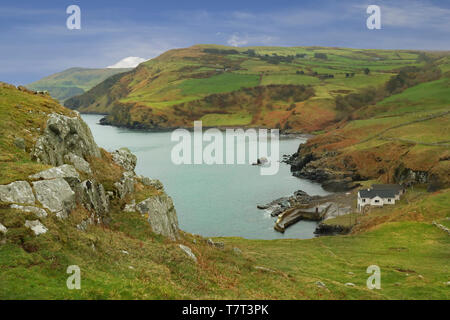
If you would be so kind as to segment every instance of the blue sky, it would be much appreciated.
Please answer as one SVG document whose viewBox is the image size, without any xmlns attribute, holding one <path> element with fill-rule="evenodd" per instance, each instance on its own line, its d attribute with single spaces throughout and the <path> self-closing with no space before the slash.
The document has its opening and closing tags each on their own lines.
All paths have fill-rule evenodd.
<svg viewBox="0 0 450 320">
<path fill-rule="evenodd" d="M 202 43 L 210 43 L 239 46 L 262 45 L 298 46 L 313 45 L 364 48 L 450 50 L 450 1 L 418 0 L 339 0 L 292 1 L 278 0 L 239 1 L 167 0 L 130 0 L 126 1 L 108 0 L 46 0 L 34 1 L 2 0 L 0 4 L 0 81 L 18 84 L 26 84 L 53 73 L 72 67 L 105 67 L 131 55 L 149 59 L 167 50 Z M 366 9 L 371 3 L 381 6 L 382 30 L 367 30 L 366 25 Z M 66 25 L 66 8 L 74 3 L 81 7 L 82 30 L 67 30 Z"/>
</svg>

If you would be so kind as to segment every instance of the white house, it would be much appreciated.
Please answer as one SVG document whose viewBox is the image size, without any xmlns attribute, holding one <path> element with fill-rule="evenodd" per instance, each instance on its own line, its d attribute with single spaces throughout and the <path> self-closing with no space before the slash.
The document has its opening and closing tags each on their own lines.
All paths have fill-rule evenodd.
<svg viewBox="0 0 450 320">
<path fill-rule="evenodd" d="M 358 190 L 357 208 L 361 213 L 364 209 L 364 207 L 368 205 L 372 207 L 382 207 L 385 205 L 392 205 L 399 200 L 404 191 L 403 187 L 399 185 L 373 185 L 371 189 Z"/>
</svg>

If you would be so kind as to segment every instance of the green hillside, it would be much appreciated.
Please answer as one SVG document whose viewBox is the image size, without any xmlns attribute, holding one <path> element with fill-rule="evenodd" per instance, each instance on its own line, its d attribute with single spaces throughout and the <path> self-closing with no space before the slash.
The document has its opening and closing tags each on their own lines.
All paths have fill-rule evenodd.
<svg viewBox="0 0 450 320">
<path fill-rule="evenodd" d="M 422 53 L 418 51 L 394 50 L 368 50 L 341 48 L 303 47 L 256 47 L 238 48 L 213 45 L 199 45 L 183 49 L 171 50 L 154 59 L 147 61 L 134 70 L 103 83 L 81 96 L 68 100 L 66 106 L 85 112 L 103 112 L 112 114 L 108 121 L 114 124 L 152 128 L 159 127 L 192 126 L 192 119 L 197 120 L 206 115 L 218 118 L 223 117 L 222 125 L 238 125 L 276 127 L 300 131 L 310 131 L 320 130 L 334 121 L 337 115 L 334 100 L 338 95 L 347 95 L 368 87 L 381 87 L 404 67 L 423 67 L 432 60 L 442 59 L 441 64 L 447 63 L 442 57 L 445 53 Z M 282 95 L 273 96 L 261 94 L 257 95 L 252 103 L 253 109 L 249 110 L 238 102 L 227 99 L 227 95 L 245 94 L 245 88 L 265 87 L 273 85 L 281 87 L 288 86 L 308 86 L 315 93 L 304 100 L 293 100 L 288 90 Z M 251 114 L 248 123 L 236 122 L 234 117 L 228 114 L 243 113 Z M 208 102 L 217 95 L 227 102 L 215 106 L 215 111 L 208 107 Z M 303 114 L 310 112 L 314 107 L 315 118 L 305 121 Z M 194 113 L 187 119 L 183 115 Z"/>
<path fill-rule="evenodd" d="M 132 197 L 139 201 L 160 191 L 135 184 L 136 192 L 121 199 L 112 199 L 110 218 L 107 222 L 89 225 L 84 231 L 76 227 L 88 213 L 81 207 L 76 207 L 64 221 L 52 214 L 41 219 L 48 229 L 47 233 L 37 236 L 24 226 L 25 221 L 39 219 L 35 214 L 10 208 L 9 203 L 0 203 L 0 223 L 8 229 L 6 233 L 0 232 L 0 299 L 449 299 L 449 234 L 435 225 L 433 221 L 449 226 L 450 188 L 429 194 L 421 185 L 409 189 L 398 205 L 373 211 L 359 218 L 358 223 L 350 235 L 322 237 L 306 240 L 247 240 L 240 238 L 215 238 L 215 242 L 223 242 L 223 249 L 209 244 L 205 238 L 182 232 L 179 240 L 172 241 L 154 233 L 145 217 L 139 213 L 123 211 L 124 205 L 130 202 Z M 0 100 L 2 120 L 0 124 L 0 185 L 19 180 L 29 180 L 28 176 L 48 167 L 31 160 L 29 151 L 45 128 L 47 115 L 54 112 L 74 116 L 74 112 L 61 106 L 47 95 L 33 92 L 0 83 Z M 112 163 L 111 155 L 102 150 L 102 157 L 89 159 L 96 178 L 109 190 L 114 180 L 121 178 L 122 170 Z M 78 265 L 81 269 L 81 290 L 68 290 L 66 285 L 68 265 Z M 381 290 L 369 290 L 365 284 L 369 275 L 365 271 L 372 264 L 381 268 Z M 187 245 L 197 257 L 196 263 L 180 249 L 179 244 Z M 413 91 L 404 91 L 405 97 L 415 96 Z M 16 143 L 18 138 L 24 140 L 24 146 Z M 403 98 L 398 94 L 396 101 Z"/>
<path fill-rule="evenodd" d="M 52 97 L 62 102 L 74 96 L 82 94 L 111 76 L 131 70 L 132 69 L 116 69 L 110 68 L 98 69 L 76 68 L 71 68 L 66 70 L 49 76 L 27 85 L 27 88 L 38 91 L 48 91 Z"/>
</svg>

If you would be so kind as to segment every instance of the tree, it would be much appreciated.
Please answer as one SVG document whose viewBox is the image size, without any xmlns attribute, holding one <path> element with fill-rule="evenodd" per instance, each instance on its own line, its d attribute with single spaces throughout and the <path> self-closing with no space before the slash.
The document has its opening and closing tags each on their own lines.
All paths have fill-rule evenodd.
<svg viewBox="0 0 450 320">
<path fill-rule="evenodd" d="M 364 71 L 364 72 L 366 75 L 370 74 L 370 69 L 369 68 L 365 68 Z"/>
<path fill-rule="evenodd" d="M 314 58 L 321 59 L 327 60 L 325 59 L 327 59 L 327 55 L 324 53 L 314 53 Z"/>
</svg>

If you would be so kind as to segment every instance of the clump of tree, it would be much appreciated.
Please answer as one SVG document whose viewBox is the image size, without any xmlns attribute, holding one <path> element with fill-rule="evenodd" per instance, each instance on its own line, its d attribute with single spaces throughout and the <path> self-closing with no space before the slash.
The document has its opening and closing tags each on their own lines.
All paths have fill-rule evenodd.
<svg viewBox="0 0 450 320">
<path fill-rule="evenodd" d="M 402 91 L 407 88 L 411 87 L 420 83 L 425 82 L 436 80 L 440 78 L 441 74 L 441 70 L 437 67 L 428 63 L 426 66 L 420 67 L 413 66 L 402 68 L 399 73 L 399 74 L 391 78 L 386 84 L 386 89 L 389 94 L 393 94 L 398 93 Z"/>
<path fill-rule="evenodd" d="M 350 78 L 355 76 L 355 73 L 347 73 L 345 74 L 346 78 Z"/>
<path fill-rule="evenodd" d="M 298 75 L 303 75 L 306 73 L 302 70 L 297 70 L 296 73 Z"/>
<path fill-rule="evenodd" d="M 391 95 L 399 93 L 408 88 L 422 83 L 439 79 L 441 75 L 440 69 L 433 65 L 428 64 L 423 67 L 410 66 L 402 68 L 396 76 L 391 77 L 389 81 L 384 86 L 377 88 L 372 87 L 364 89 L 357 93 L 351 93 L 345 96 L 339 95 L 335 98 L 336 109 L 339 111 L 338 120 L 343 118 L 352 112 L 362 107 L 372 105 Z"/>
<path fill-rule="evenodd" d="M 327 54 L 323 53 L 319 53 L 317 52 L 315 53 L 314 54 L 314 58 L 319 59 L 327 60 L 328 59 Z"/>
<path fill-rule="evenodd" d="M 364 70 L 364 74 L 367 75 L 371 74 L 370 73 L 370 69 L 369 68 L 365 68 Z"/>
<path fill-rule="evenodd" d="M 203 52 L 212 54 L 227 55 L 233 54 L 237 54 L 241 53 L 237 50 L 233 49 L 221 49 L 209 48 L 205 48 L 207 49 L 203 49 Z"/>
<path fill-rule="evenodd" d="M 304 58 L 308 55 L 307 54 L 303 53 L 298 53 L 297 55 L 296 53 L 296 58 Z"/>
</svg>

